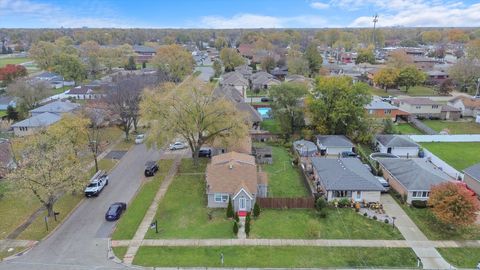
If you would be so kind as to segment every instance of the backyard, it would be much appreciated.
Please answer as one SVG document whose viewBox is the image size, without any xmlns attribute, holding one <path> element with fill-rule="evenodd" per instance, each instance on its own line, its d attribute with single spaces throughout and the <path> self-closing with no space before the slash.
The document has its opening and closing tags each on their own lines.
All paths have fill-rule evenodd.
<svg viewBox="0 0 480 270">
<path fill-rule="evenodd" d="M 273 164 L 267 164 L 261 165 L 263 170 L 267 172 L 269 180 L 268 193 L 269 197 L 303 197 L 308 195 L 305 185 L 304 185 L 302 176 L 298 169 L 292 165 L 292 158 L 287 149 L 281 146 L 269 146 L 272 147 Z"/>
<path fill-rule="evenodd" d="M 332 209 L 328 209 L 328 214 L 326 218 L 320 218 L 315 210 L 299 209 L 279 210 L 267 209 L 263 209 L 259 218 L 252 221 L 251 238 L 261 238 L 298 239 L 387 239 L 398 240 L 403 238 L 398 230 L 387 224 L 364 217 L 356 212 L 352 209 Z"/>
<path fill-rule="evenodd" d="M 480 134 L 480 124 L 476 123 L 472 119 L 464 119 L 460 121 L 454 121 L 432 120 L 423 120 L 422 122 L 434 130 L 438 132 L 445 130 L 447 130 L 449 134 Z"/>
<path fill-rule="evenodd" d="M 480 162 L 480 142 L 433 142 L 429 143 L 421 143 L 421 145 L 456 169 L 460 171 L 479 162 Z"/>
<path fill-rule="evenodd" d="M 332 267 L 347 268 L 368 268 L 372 267 L 381 268 L 393 267 L 398 268 L 405 267 L 412 268 L 416 266 L 416 257 L 413 251 L 408 248 L 363 248 L 340 247 L 325 247 L 285 246 L 281 247 L 251 246 L 226 246 L 222 247 L 140 247 L 133 263 L 140 266 L 173 267 L 245 267 L 294 268 Z M 220 253 L 224 254 L 224 266 L 220 262 Z"/>
<path fill-rule="evenodd" d="M 154 230 L 149 230 L 146 235 L 146 238 L 187 238 L 191 239 L 198 238 L 233 238 L 232 225 L 232 221 L 226 219 L 226 214 L 225 209 L 207 209 L 206 204 L 204 171 L 206 160 L 202 160 L 202 165 L 197 170 L 193 165 L 191 159 L 183 159 L 178 172 L 161 202 L 159 204 L 155 218 L 158 222 L 159 233 L 157 235 Z"/>
<path fill-rule="evenodd" d="M 413 87 L 412 87 L 407 91 L 409 92 L 405 92 L 405 88 L 403 86 L 400 90 L 396 89 L 388 89 L 387 93 L 385 90 L 373 87 L 370 87 L 370 92 L 372 95 L 383 96 L 401 96 L 399 95 L 408 96 L 436 96 L 438 95 L 436 91 L 432 88 L 426 86 L 418 85 Z"/>
<path fill-rule="evenodd" d="M 399 134 L 412 135 L 421 135 L 423 134 L 422 131 L 421 131 L 412 125 L 408 123 L 400 123 L 395 126 L 396 130 Z"/>
<path fill-rule="evenodd" d="M 262 130 L 264 130 L 268 131 L 273 134 L 277 134 L 281 133 L 280 123 L 277 120 L 273 119 L 266 119 L 262 121 L 260 125 Z"/>
</svg>

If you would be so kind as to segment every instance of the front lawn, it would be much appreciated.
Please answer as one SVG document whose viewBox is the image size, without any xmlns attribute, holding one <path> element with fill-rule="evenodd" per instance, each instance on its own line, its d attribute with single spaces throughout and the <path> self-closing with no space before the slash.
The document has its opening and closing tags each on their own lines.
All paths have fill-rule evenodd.
<svg viewBox="0 0 480 270">
<path fill-rule="evenodd" d="M 445 259 L 450 263 L 456 267 L 461 268 L 469 268 L 474 269 L 480 261 L 480 248 L 467 247 L 469 248 L 437 248 L 437 249 L 444 259 Z"/>
<path fill-rule="evenodd" d="M 120 247 L 112 247 L 112 249 L 115 255 L 118 259 L 123 260 L 124 257 L 128 249 L 128 247 L 124 246 Z"/>
<path fill-rule="evenodd" d="M 32 59 L 23 57 L 3 57 L 5 58 L 0 58 L 0 69 L 8 64 L 21 64 L 23 63 L 32 61 Z"/>
<path fill-rule="evenodd" d="M 381 239 L 398 240 L 403 238 L 399 231 L 390 225 L 364 217 L 356 212 L 352 209 L 329 209 L 327 218 L 319 218 L 317 214 L 314 210 L 298 209 L 281 210 L 267 209 L 263 209 L 259 218 L 252 221 L 251 238 L 288 239 Z"/>
<path fill-rule="evenodd" d="M 54 206 L 54 211 L 60 213 L 57 217 L 57 221 L 55 221 L 53 217 L 48 218 L 48 226 L 49 231 L 46 230 L 45 222 L 44 217 L 47 215 L 47 211 L 45 211 L 36 218 L 16 239 L 35 240 L 39 240 L 43 239 L 46 235 L 60 224 L 66 217 L 78 204 L 84 197 L 83 192 L 82 194 L 72 195 L 63 195 Z"/>
<path fill-rule="evenodd" d="M 424 209 L 420 209 L 401 204 L 399 203 L 404 210 L 426 236 L 431 240 L 480 240 L 480 226 L 476 225 L 473 225 L 467 228 L 461 229 L 457 229 L 456 231 L 452 231 L 447 229 L 438 222 L 435 218 L 433 214 L 428 208 Z"/>
<path fill-rule="evenodd" d="M 4 239 L 20 225 L 37 209 L 41 206 L 40 202 L 28 191 L 22 190 L 16 190 L 14 185 L 12 183 L 5 180 L 0 180 L 0 187 L 2 196 L 0 196 L 0 215 L 1 219 L 0 226 L 0 239 Z"/>
<path fill-rule="evenodd" d="M 269 184 L 268 185 L 268 197 L 304 197 L 309 195 L 303 182 L 302 176 L 297 168 L 291 164 L 293 158 L 285 148 L 281 146 L 271 146 L 272 148 L 273 164 L 262 164 L 262 169 L 267 172 Z"/>
<path fill-rule="evenodd" d="M 232 226 L 232 222 L 225 217 L 226 212 L 225 209 L 208 209 L 206 206 L 205 183 L 204 175 L 200 174 L 180 174 L 175 177 L 163 199 L 160 202 L 155 218 L 158 222 L 159 233 L 157 235 L 153 229 L 148 231 L 145 238 L 166 238 L 170 239 L 175 238 L 233 238 Z M 188 160 L 182 160 L 182 172 L 185 172 L 188 164 L 183 164 Z"/>
<path fill-rule="evenodd" d="M 133 264 L 138 265 L 152 267 L 221 267 L 301 268 L 333 267 L 344 268 L 387 268 L 392 267 L 399 268 L 406 267 L 411 268 L 416 267 L 416 257 L 412 249 L 406 248 L 371 248 L 329 247 L 285 246 L 279 247 L 251 246 L 196 247 L 149 247 L 141 246 L 136 255 Z M 224 254 L 224 266 L 220 262 L 220 253 Z"/>
<path fill-rule="evenodd" d="M 370 87 L 370 92 L 372 95 L 383 96 L 401 96 L 399 95 L 408 96 L 437 96 L 438 94 L 433 88 L 425 86 L 420 85 L 409 88 L 408 92 L 405 91 L 405 87 L 401 87 L 401 89 L 400 90 L 396 89 L 388 89 L 388 92 L 383 89 L 376 88 L 374 87 Z"/>
<path fill-rule="evenodd" d="M 399 134 L 414 135 L 421 135 L 424 133 L 412 125 L 408 123 L 400 123 L 402 124 L 397 124 L 395 127 L 397 131 Z"/>
<path fill-rule="evenodd" d="M 156 175 L 142 185 L 134 199 L 130 202 L 126 212 L 119 221 L 113 234 L 111 239 L 118 240 L 124 240 L 132 239 L 152 202 L 164 178 L 166 173 L 170 168 L 174 160 L 162 160 L 159 162 L 160 168 Z"/>
<path fill-rule="evenodd" d="M 260 124 L 262 130 L 265 130 L 273 134 L 280 134 L 281 132 L 280 124 L 277 120 L 273 119 L 264 119 Z"/>
<path fill-rule="evenodd" d="M 473 165 L 480 162 L 480 142 L 432 142 L 428 143 L 421 143 L 421 145 L 456 169 L 460 171 Z"/>
<path fill-rule="evenodd" d="M 199 158 L 199 162 L 197 166 L 194 165 L 193 159 L 188 158 L 190 159 L 182 159 L 179 167 L 177 172 L 178 174 L 187 173 L 197 173 L 201 174 L 205 172 L 207 164 L 209 163 L 210 159 L 208 158 Z"/>
<path fill-rule="evenodd" d="M 440 132 L 447 129 L 449 134 L 480 134 L 480 124 L 474 122 L 470 120 L 464 121 L 454 121 L 434 120 L 423 120 L 422 122 L 434 130 Z"/>
</svg>

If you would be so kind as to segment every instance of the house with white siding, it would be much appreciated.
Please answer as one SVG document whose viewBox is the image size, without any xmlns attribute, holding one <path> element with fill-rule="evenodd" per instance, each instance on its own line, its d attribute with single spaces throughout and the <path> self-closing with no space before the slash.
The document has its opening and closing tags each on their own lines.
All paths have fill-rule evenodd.
<svg viewBox="0 0 480 270">
<path fill-rule="evenodd" d="M 380 202 L 381 192 L 385 190 L 381 184 L 376 178 L 358 158 L 345 158 L 335 159 L 329 158 L 313 157 L 311 160 L 315 179 L 317 187 L 321 189 L 324 193 L 327 201 L 331 201 L 337 199 L 347 198 L 357 202 Z"/>
<path fill-rule="evenodd" d="M 392 154 L 401 157 L 417 157 L 419 152 L 420 146 L 408 137 L 409 136 L 402 135 L 375 135 L 375 144 L 377 147 L 379 152 L 384 153 Z"/>
<path fill-rule="evenodd" d="M 318 135 L 316 138 L 316 142 L 319 149 L 321 155 L 338 155 L 344 152 L 353 152 L 354 148 L 354 144 L 346 137 L 343 135 Z"/>
</svg>

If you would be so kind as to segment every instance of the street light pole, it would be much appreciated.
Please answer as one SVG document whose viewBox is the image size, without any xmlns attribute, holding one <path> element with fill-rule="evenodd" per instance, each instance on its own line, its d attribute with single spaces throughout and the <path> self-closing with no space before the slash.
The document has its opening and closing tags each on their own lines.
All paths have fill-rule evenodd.
<svg viewBox="0 0 480 270">
<path fill-rule="evenodd" d="M 480 86 L 480 78 L 477 79 L 476 91 L 475 98 L 480 98 L 480 92 L 479 94 Z"/>
</svg>

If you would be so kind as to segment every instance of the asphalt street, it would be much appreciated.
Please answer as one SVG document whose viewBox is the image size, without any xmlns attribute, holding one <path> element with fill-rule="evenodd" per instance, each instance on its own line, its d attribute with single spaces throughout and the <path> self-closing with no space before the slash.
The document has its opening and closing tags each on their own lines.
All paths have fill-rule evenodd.
<svg viewBox="0 0 480 270">
<path fill-rule="evenodd" d="M 135 145 L 122 159 L 109 175 L 109 184 L 98 197 L 83 200 L 79 206 L 66 221 L 47 239 L 41 242 L 27 253 L 15 259 L 0 263 L 0 270 L 41 270 L 106 269 L 127 269 L 127 267 L 112 261 L 108 258 L 108 238 L 116 223 L 105 221 L 104 215 L 110 204 L 114 202 L 129 202 L 141 184 L 143 177 L 144 164 L 148 160 L 158 160 L 161 154 L 157 151 L 147 149 L 145 144 Z"/>
</svg>

